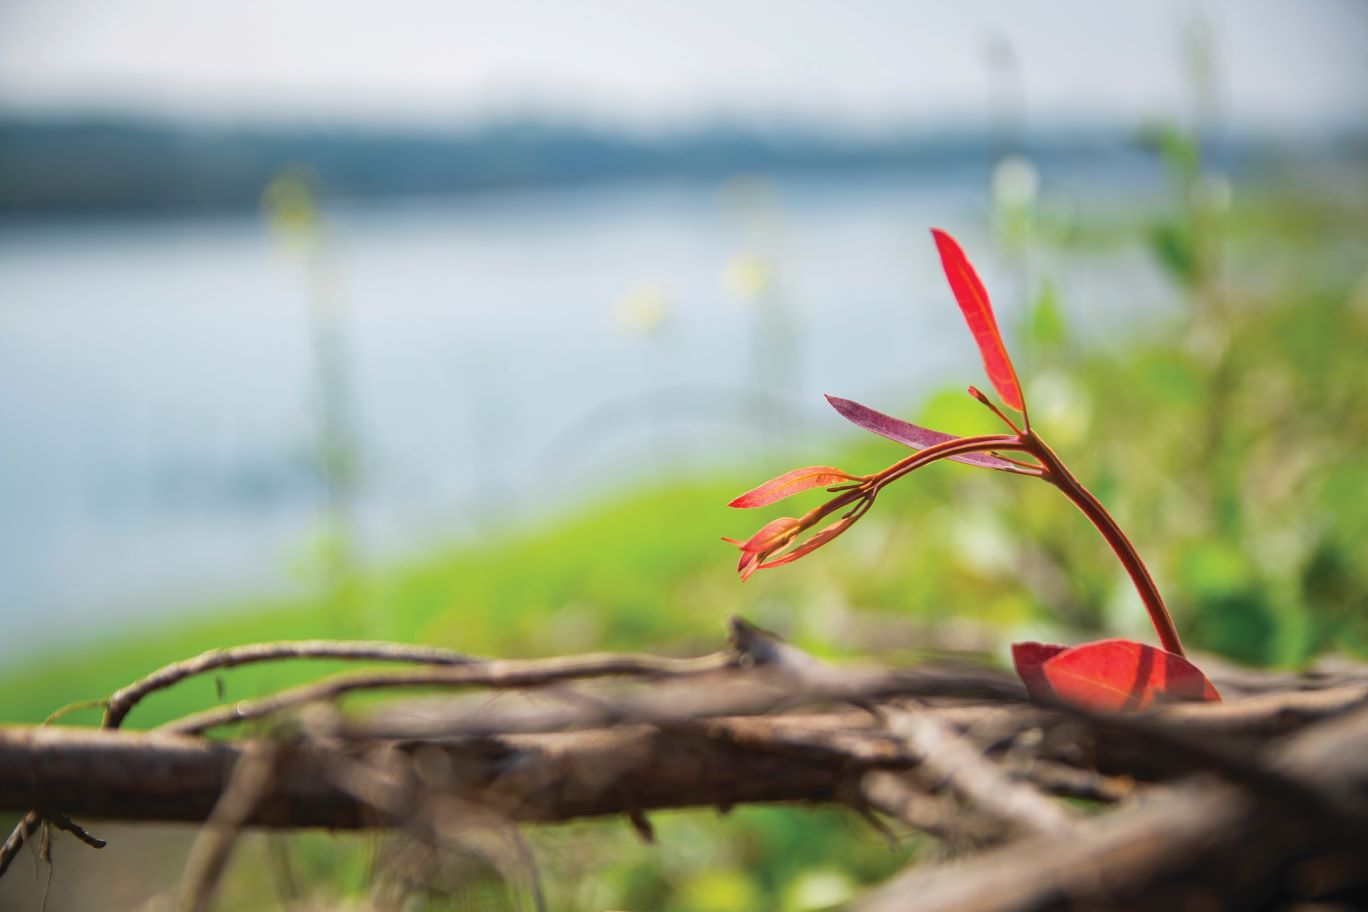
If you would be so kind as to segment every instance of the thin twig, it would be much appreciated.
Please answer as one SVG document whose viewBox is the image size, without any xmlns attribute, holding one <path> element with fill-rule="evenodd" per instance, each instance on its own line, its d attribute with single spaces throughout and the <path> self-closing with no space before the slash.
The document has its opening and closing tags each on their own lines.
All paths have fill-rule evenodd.
<svg viewBox="0 0 1368 912">
<path fill-rule="evenodd" d="M 978 813 L 957 808 L 950 798 L 933 794 L 913 783 L 907 775 L 886 770 L 872 770 L 860 782 L 860 794 L 863 805 L 913 828 L 947 842 L 974 845 L 986 845 L 1001 842 L 1008 835 L 999 823 Z"/>
<path fill-rule="evenodd" d="M 240 756 L 209 818 L 199 832 L 189 852 L 179 894 L 178 908 L 184 912 L 205 912 L 210 906 L 215 891 L 243 827 L 252 816 L 271 787 L 275 772 L 278 754 L 278 747 L 270 742 L 258 741 L 251 744 Z"/>
<path fill-rule="evenodd" d="M 983 811 L 1019 833 L 1036 835 L 1067 833 L 1074 825 L 1073 816 L 1028 783 L 1015 781 L 981 753 L 977 746 L 931 715 L 899 711 L 889 717 L 889 728 L 905 740 L 911 752 L 920 759 L 919 776 L 938 779 L 973 802 Z"/>
<path fill-rule="evenodd" d="M 217 670 L 264 662 L 297 659 L 316 659 L 388 662 L 441 666 L 462 665 L 479 660 L 466 654 L 428 646 L 369 641 L 306 640 L 261 643 L 208 651 L 190 659 L 170 664 L 114 693 L 108 700 L 102 726 L 116 729 L 135 705 L 149 694 L 169 687 L 187 678 Z"/>
<path fill-rule="evenodd" d="M 91 848 L 100 849 L 106 847 L 108 841 L 96 837 L 66 816 L 59 813 L 49 811 L 45 813 L 44 818 L 47 822 L 71 834 Z"/>
<path fill-rule="evenodd" d="M 15 826 L 4 842 L 0 847 L 0 878 L 4 875 L 27 841 L 38 829 L 41 823 L 41 818 L 36 812 L 28 811 Z"/>
<path fill-rule="evenodd" d="M 307 704 L 333 700 L 355 691 L 385 689 L 471 687 L 476 686 L 506 689 L 539 687 L 564 681 L 587 678 L 624 676 L 654 679 L 706 674 L 731 665 L 735 658 L 723 653 L 696 659 L 675 659 L 633 654 L 601 654 L 579 657 L 520 660 L 492 660 L 439 669 L 379 671 L 341 674 L 253 701 L 246 701 L 186 716 L 158 727 L 162 731 L 196 735 L 217 727 L 258 719 Z"/>
<path fill-rule="evenodd" d="M 763 716 L 818 705 L 842 703 L 857 705 L 903 697 L 949 697 L 1011 703 L 1025 702 L 1025 693 L 1019 682 L 987 669 L 973 671 L 925 668 L 898 670 L 828 668 L 819 674 L 795 675 L 792 668 L 761 667 L 750 670 L 735 669 L 710 673 L 690 681 L 662 684 L 634 692 L 607 694 L 591 699 L 582 691 L 580 704 L 568 706 L 514 705 L 488 707 L 477 715 L 469 712 L 443 713 L 440 708 L 425 714 L 409 712 L 401 716 L 383 712 L 344 723 L 332 734 L 352 740 L 469 737 L 541 733 L 639 723 L 666 727 L 703 719 L 740 716 Z M 199 731 L 203 719 L 187 719 L 189 729 Z M 289 700 L 291 706 L 306 698 L 322 698 L 311 693 Z M 212 718 L 215 725 L 232 719 Z M 259 709 L 274 711 L 282 707 L 266 706 Z M 256 716 L 258 707 L 247 706 Z"/>
<path fill-rule="evenodd" d="M 321 659 L 412 663 L 434 665 L 455 665 L 475 661 L 471 656 L 430 646 L 368 641 L 304 640 L 260 643 L 207 651 L 198 656 L 170 664 L 122 688 L 105 700 L 87 700 L 67 705 L 50 715 L 44 724 L 52 723 L 71 711 L 98 706 L 106 708 L 101 725 L 105 728 L 118 728 L 137 703 L 150 694 L 170 687 L 187 678 L 216 670 L 263 662 L 296 659 Z M 16 825 L 0 848 L 0 878 L 4 874 L 26 841 L 36 830 L 42 818 L 31 811 Z"/>
</svg>

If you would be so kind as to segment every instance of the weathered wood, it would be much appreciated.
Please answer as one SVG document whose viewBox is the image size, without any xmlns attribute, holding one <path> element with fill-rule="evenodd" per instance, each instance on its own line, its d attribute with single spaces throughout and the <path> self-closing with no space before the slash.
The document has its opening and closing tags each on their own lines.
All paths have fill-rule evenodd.
<svg viewBox="0 0 1368 912">
<path fill-rule="evenodd" d="M 969 665 L 907 668 L 832 667 L 737 620 L 730 651 L 694 659 L 604 655 L 509 661 L 480 659 L 392 644 L 284 643 L 213 652 L 161 669 L 106 699 L 106 729 L 0 727 L 0 810 L 30 811 L 0 850 L 0 873 L 44 819 L 79 835 L 77 820 L 204 822 L 184 894 L 207 905 L 241 828 L 396 828 L 435 851 L 454 830 L 621 814 L 646 833 L 645 811 L 762 802 L 820 802 L 880 812 L 956 844 L 995 847 L 953 866 L 911 868 L 868 898 L 867 909 L 1054 909 L 1260 907 L 1284 900 L 1368 900 L 1368 672 L 1355 665 L 1291 675 L 1232 671 L 1225 703 L 1172 705 L 1141 714 L 1106 714 L 1028 703 L 1019 681 L 999 671 Z M 203 712 L 147 733 L 112 730 L 144 696 L 218 667 L 302 657 L 397 661 L 424 668 L 363 670 Z M 268 726 L 274 737 L 216 741 L 200 733 L 246 722 Z M 1092 817 L 1071 814 L 1054 796 L 1078 797 L 1116 808 Z M 343 697 L 361 691 L 411 695 L 344 711 Z"/>
<path fill-rule="evenodd" d="M 671 807 L 730 806 L 744 802 L 837 800 L 851 773 L 849 757 L 818 742 L 784 745 L 750 731 L 761 747 L 745 747 L 746 722 L 732 730 L 724 722 L 685 733 L 638 725 L 603 730 L 463 740 L 459 743 L 414 745 L 404 750 L 428 768 L 443 769 L 442 792 L 500 811 L 514 820 L 553 821 Z M 78 818 L 200 823 L 208 818 L 233 769 L 252 741 L 212 741 L 190 736 L 53 727 L 0 727 L 0 810 L 50 810 Z M 315 745 L 284 746 L 269 796 L 251 823 L 262 826 L 348 828 L 384 825 L 390 822 L 338 783 L 338 760 L 368 763 L 387 751 L 322 751 Z M 896 749 L 869 738 L 870 759 L 899 765 Z M 815 717 L 811 730 L 822 731 L 825 720 Z"/>
<path fill-rule="evenodd" d="M 932 912 L 993 912 L 1072 909 L 1083 910 L 1127 909 L 1168 911 L 1186 908 L 1252 909 L 1323 900 L 1346 903 L 1323 908 L 1363 908 L 1368 901 L 1368 710 L 1359 710 L 1349 716 L 1317 725 L 1258 759 L 1269 775 L 1285 777 L 1305 792 L 1305 800 L 1235 786 L 1207 776 L 1157 791 L 1135 810 L 1112 814 L 1082 826 L 1067 836 L 1021 841 L 950 866 L 909 869 L 859 904 L 859 912 L 889 912 L 911 908 Z"/>
</svg>

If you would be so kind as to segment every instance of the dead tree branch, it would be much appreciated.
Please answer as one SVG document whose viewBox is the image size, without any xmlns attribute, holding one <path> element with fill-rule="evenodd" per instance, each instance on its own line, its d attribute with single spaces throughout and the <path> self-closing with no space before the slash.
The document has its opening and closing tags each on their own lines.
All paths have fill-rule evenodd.
<svg viewBox="0 0 1368 912">
<path fill-rule="evenodd" d="M 1356 909 L 1368 886 L 1368 843 L 1361 828 L 1347 828 L 1307 807 L 1295 812 L 1282 803 L 1210 778 L 1186 781 L 1151 797 L 1139 809 L 1095 820 L 1070 835 L 1017 843 L 951 867 L 910 870 L 860 905 L 861 912 L 908 909 L 969 911 L 1054 909 L 1169 909 L 1193 907 L 1203 898 L 1215 908 L 1257 908 L 1281 897 L 1288 903 L 1349 895 Z M 1361 709 L 1344 718 L 1315 727 L 1273 750 L 1264 763 L 1354 815 L 1361 825 L 1368 821 L 1368 712 Z"/>
<path fill-rule="evenodd" d="M 118 728 L 135 705 L 151 693 L 168 688 L 187 678 L 211 672 L 270 661 L 317 659 L 402 663 L 440 666 L 461 665 L 477 660 L 465 654 L 434 647 L 384 642 L 309 640 L 265 643 L 211 650 L 193 658 L 171 664 L 117 691 L 108 698 L 102 723 L 104 728 Z"/>
<path fill-rule="evenodd" d="M 389 644 L 273 644 L 214 652 L 160 670 L 106 700 L 105 728 L 0 727 L 0 810 L 29 811 L 0 855 L 0 867 L 45 820 L 99 844 L 69 818 L 206 823 L 183 881 L 182 907 L 206 909 L 242 827 L 400 830 L 439 869 L 463 844 L 539 896 L 531 859 L 513 824 L 621 815 L 645 833 L 649 810 L 763 802 L 821 802 L 881 813 L 961 847 L 991 847 L 950 867 L 913 868 L 867 898 L 867 908 L 983 909 L 1187 907 L 1211 899 L 1257 907 L 1283 897 L 1301 900 L 1367 896 L 1368 826 L 1368 672 L 1346 665 L 1296 676 L 1232 672 L 1228 703 L 1172 705 L 1141 714 L 1104 715 L 1029 703 L 1019 682 L 993 669 L 959 665 L 891 668 L 830 666 L 744 622 L 733 623 L 731 651 L 690 659 L 614 654 L 529 660 L 488 660 Z M 143 697 L 199 673 L 261 660 L 343 657 L 424 665 L 340 674 L 269 696 L 196 713 L 150 733 L 113 731 Z M 266 737 L 208 741 L 201 733 L 250 721 L 268 723 Z M 398 695 L 357 709 L 342 698 L 358 692 Z M 1056 800 L 1060 796 L 1092 801 L 1101 813 L 1086 815 Z"/>
<path fill-rule="evenodd" d="M 105 710 L 101 724 L 103 728 L 117 729 L 137 703 L 150 694 L 170 687 L 186 678 L 215 671 L 264 662 L 298 659 L 321 659 L 451 665 L 472 661 L 471 657 L 453 651 L 427 646 L 381 642 L 319 640 L 262 643 L 207 651 L 196 657 L 170 664 L 117 691 L 103 702 Z M 45 821 L 38 813 L 29 810 L 0 846 L 0 877 L 4 874 L 24 844 Z M 48 820 L 64 829 L 70 829 L 57 820 Z M 66 710 L 60 710 L 48 720 L 53 721 Z M 98 848 L 94 842 L 82 838 L 87 844 Z M 89 701 L 88 705 L 100 705 L 100 701 Z"/>
</svg>

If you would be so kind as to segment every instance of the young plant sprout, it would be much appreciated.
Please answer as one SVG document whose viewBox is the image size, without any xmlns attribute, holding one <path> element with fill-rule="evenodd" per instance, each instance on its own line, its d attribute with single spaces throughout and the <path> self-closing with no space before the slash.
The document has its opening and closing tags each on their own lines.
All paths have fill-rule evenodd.
<svg viewBox="0 0 1368 912">
<path fill-rule="evenodd" d="M 959 437 L 914 425 L 843 398 L 826 397 L 844 418 L 865 429 L 917 451 L 874 475 L 854 475 L 826 465 L 790 470 L 731 501 L 731 507 L 758 508 L 807 490 L 824 487 L 833 497 L 799 517 L 774 519 L 745 541 L 726 540 L 740 548 L 738 569 L 743 580 L 756 571 L 789 563 L 834 540 L 870 510 L 883 487 L 941 458 L 1039 479 L 1057 488 L 1091 521 L 1125 568 L 1147 610 L 1162 648 L 1120 639 L 1108 639 L 1072 647 L 1027 642 L 1013 644 L 1013 663 L 1032 697 L 1045 700 L 1055 699 L 1094 709 L 1142 709 L 1158 702 L 1220 699 L 1207 678 L 1185 658 L 1175 625 L 1153 580 L 1132 543 L 1100 502 L 1086 489 L 1031 427 L 1028 410 L 984 287 L 956 240 L 936 228 L 932 232 L 948 282 L 981 354 L 989 381 L 1015 419 L 972 385 L 967 391 L 1007 426 L 1002 434 Z"/>
</svg>

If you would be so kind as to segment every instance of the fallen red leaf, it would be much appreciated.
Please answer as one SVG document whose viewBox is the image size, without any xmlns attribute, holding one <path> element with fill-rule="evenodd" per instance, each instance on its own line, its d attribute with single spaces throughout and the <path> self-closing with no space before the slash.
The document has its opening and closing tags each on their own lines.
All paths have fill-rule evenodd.
<svg viewBox="0 0 1368 912">
<path fill-rule="evenodd" d="M 948 234 L 938 229 L 931 229 L 950 286 L 980 352 L 988 378 L 1006 405 L 1019 412 L 1024 412 L 1024 402 L 1016 375 L 997 326 L 986 290 L 957 242 Z"/>
<path fill-rule="evenodd" d="M 1122 639 L 1108 639 L 1072 647 L 1033 643 L 1013 644 L 1013 656 L 1018 672 L 1031 696 L 1038 699 L 1052 698 L 1083 708 L 1108 711 L 1145 709 L 1161 703 L 1187 701 L 1220 701 L 1219 694 L 1199 669 L 1185 658 L 1157 647 Z"/>
<path fill-rule="evenodd" d="M 768 505 L 797 493 L 818 487 L 827 487 L 855 480 L 854 476 L 832 467 L 814 466 L 792 470 L 766 482 L 732 500 L 728 505 L 737 508 L 754 508 Z"/>
</svg>

